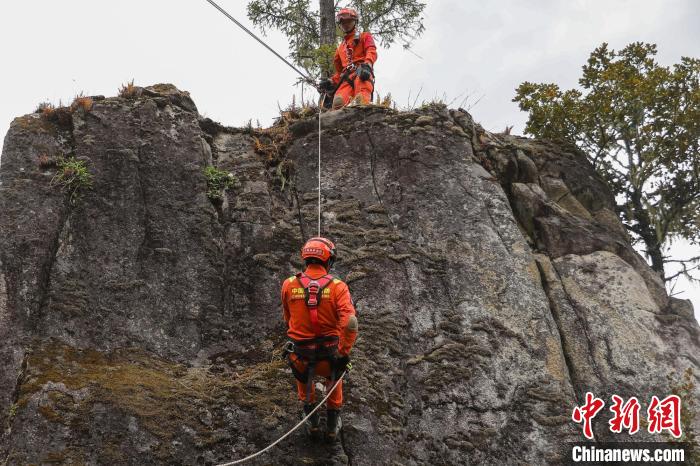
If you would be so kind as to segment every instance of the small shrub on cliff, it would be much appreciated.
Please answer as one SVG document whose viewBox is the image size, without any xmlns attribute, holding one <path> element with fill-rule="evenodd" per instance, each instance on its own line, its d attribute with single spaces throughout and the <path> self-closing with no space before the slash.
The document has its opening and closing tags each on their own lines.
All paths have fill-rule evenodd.
<svg viewBox="0 0 700 466">
<path fill-rule="evenodd" d="M 380 107 L 387 108 L 391 108 L 396 109 L 397 107 L 396 102 L 394 101 L 390 92 L 383 97 L 377 92 L 375 103 L 375 105 Z"/>
<path fill-rule="evenodd" d="M 215 201 L 221 201 L 225 192 L 233 187 L 237 182 L 237 180 L 233 174 L 225 171 L 220 170 L 213 166 L 208 166 L 203 170 L 207 181 L 207 195 L 210 200 Z"/>
<path fill-rule="evenodd" d="M 85 112 L 91 111 L 94 104 L 93 98 L 82 96 L 84 95 L 77 95 L 74 100 L 70 107 L 71 113 L 81 109 Z"/>
<path fill-rule="evenodd" d="M 119 97 L 126 98 L 133 98 L 137 97 L 140 92 L 140 88 L 134 85 L 134 80 L 133 80 L 121 86 L 119 90 Z"/>
<path fill-rule="evenodd" d="M 54 108 L 54 106 L 49 102 L 41 102 L 37 107 L 35 111 L 35 113 L 45 115 L 46 112 L 51 112 Z"/>
<path fill-rule="evenodd" d="M 56 174 L 51 181 L 52 185 L 60 185 L 64 193 L 68 195 L 71 204 L 75 204 L 81 191 L 92 187 L 92 175 L 88 170 L 85 162 L 77 159 L 73 156 L 66 158 L 60 157 L 56 163 L 58 169 Z"/>
<path fill-rule="evenodd" d="M 39 105 L 36 110 L 36 113 L 40 113 L 45 119 L 65 129 L 69 129 L 72 128 L 72 115 L 73 109 L 61 105 L 60 101 L 57 107 L 50 103 L 44 102 Z"/>
<path fill-rule="evenodd" d="M 43 154 L 38 157 L 37 162 L 38 167 L 41 169 L 53 168 L 57 166 L 57 160 L 54 158 L 46 154 Z"/>
<path fill-rule="evenodd" d="M 49 120 L 53 118 L 56 108 L 53 104 L 46 102 L 42 102 L 37 108 L 36 113 L 40 113 L 43 117 Z"/>
</svg>

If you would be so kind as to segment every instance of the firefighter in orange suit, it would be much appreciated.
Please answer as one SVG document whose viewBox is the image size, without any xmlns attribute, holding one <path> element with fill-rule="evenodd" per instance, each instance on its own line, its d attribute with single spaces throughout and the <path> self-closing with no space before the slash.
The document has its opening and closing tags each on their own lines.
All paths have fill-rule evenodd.
<svg viewBox="0 0 700 466">
<path fill-rule="evenodd" d="M 304 402 L 304 418 L 317 406 L 313 381 L 314 375 L 325 376 L 328 390 L 346 369 L 349 362 L 349 354 L 356 339 L 358 330 L 358 322 L 348 287 L 344 282 L 328 274 L 336 256 L 335 245 L 327 238 L 315 237 L 306 242 L 301 252 L 305 265 L 305 271 L 289 278 L 283 283 L 282 292 L 283 317 L 288 327 L 287 334 L 291 341 L 291 348 L 288 353 L 289 362 L 297 381 L 298 398 Z M 332 441 L 336 439 L 342 425 L 339 414 L 343 401 L 341 381 L 327 400 L 327 439 Z M 314 437 L 320 436 L 320 418 L 317 410 L 307 422 L 307 431 Z"/>
<path fill-rule="evenodd" d="M 332 94 L 335 90 L 335 95 L 332 101 L 333 110 L 349 104 L 354 99 L 358 99 L 363 104 L 371 103 L 374 86 L 374 64 L 377 59 L 377 52 L 373 37 L 369 32 L 359 32 L 357 28 L 358 14 L 353 8 L 343 8 L 338 13 L 336 19 L 344 33 L 344 38 L 337 48 L 334 59 L 335 74 L 329 79 L 321 80 L 319 87 L 320 91 Z"/>
</svg>

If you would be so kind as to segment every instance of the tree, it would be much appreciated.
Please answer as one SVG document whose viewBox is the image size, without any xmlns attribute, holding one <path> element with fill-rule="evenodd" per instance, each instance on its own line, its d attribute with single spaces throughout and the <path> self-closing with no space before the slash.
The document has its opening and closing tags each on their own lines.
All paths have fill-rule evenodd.
<svg viewBox="0 0 700 466">
<path fill-rule="evenodd" d="M 700 59 L 684 57 L 671 68 L 658 65 L 655 59 L 656 44 L 634 43 L 617 52 L 604 43 L 592 52 L 579 80 L 581 89 L 562 90 L 555 84 L 523 82 L 518 88 L 514 100 L 522 110 L 529 112 L 526 132 L 537 137 L 572 141 L 585 151 L 596 169 L 610 185 L 615 196 L 618 213 L 636 243 L 642 243 L 652 266 L 667 282 L 683 275 L 692 281 L 699 281 L 692 273 L 700 268 L 700 256 L 674 261 L 663 253 L 675 238 L 683 238 L 695 245 L 700 244 L 700 84 Z M 669 276 L 664 272 L 667 263 L 680 263 L 680 271 Z"/>
<path fill-rule="evenodd" d="M 287 37 L 294 62 L 305 69 L 310 75 L 317 76 L 322 75 L 327 76 L 333 72 L 333 58 L 337 44 L 337 31 L 335 23 L 335 11 L 339 6 L 355 8 L 360 15 L 360 28 L 371 32 L 377 38 L 381 45 L 388 48 L 397 41 L 402 41 L 404 48 L 408 48 L 414 39 L 421 35 L 424 30 L 422 14 L 426 3 L 416 0 L 319 0 L 318 9 L 311 8 L 311 0 L 253 0 L 248 3 L 248 18 L 265 33 L 269 29 L 278 29 Z"/>
</svg>

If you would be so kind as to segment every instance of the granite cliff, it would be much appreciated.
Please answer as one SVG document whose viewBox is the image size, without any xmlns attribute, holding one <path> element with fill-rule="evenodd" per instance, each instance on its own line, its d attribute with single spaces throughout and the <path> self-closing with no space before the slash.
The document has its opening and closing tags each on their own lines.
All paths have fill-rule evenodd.
<svg viewBox="0 0 700 466">
<path fill-rule="evenodd" d="M 284 332 L 279 303 L 279 284 L 301 266 L 297 253 L 305 238 L 316 233 L 316 117 L 303 111 L 288 111 L 272 129 L 230 128 L 200 116 L 188 94 L 168 85 L 157 85 L 114 98 L 93 97 L 87 105 L 49 115 L 38 113 L 16 118 L 5 138 L 0 175 L 0 464 L 213 464 L 239 458 L 267 445 L 291 427 L 299 415 L 290 373 L 279 359 Z M 300 432 L 261 459 L 259 464 L 557 464 L 566 452 L 565 442 L 582 440 L 581 427 L 571 421 L 571 412 L 589 390 L 607 401 L 613 393 L 642 399 L 669 394 L 674 381 L 688 368 L 700 375 L 700 330 L 689 302 L 668 297 L 661 281 L 634 249 L 614 210 L 612 194 L 575 146 L 486 132 L 465 111 L 431 105 L 408 113 L 377 107 L 350 108 L 323 115 L 323 232 L 338 243 L 339 260 L 333 272 L 348 282 L 358 309 L 361 334 L 353 354 L 356 367 L 347 385 L 342 442 L 335 446 L 307 444 Z M 55 179 L 61 157 L 82 161 L 92 177 L 72 201 Z M 234 175 L 237 182 L 218 199 L 208 197 L 207 165 Z M 601 413 L 595 425 L 596 440 L 630 440 L 607 430 L 608 413 Z"/>
</svg>

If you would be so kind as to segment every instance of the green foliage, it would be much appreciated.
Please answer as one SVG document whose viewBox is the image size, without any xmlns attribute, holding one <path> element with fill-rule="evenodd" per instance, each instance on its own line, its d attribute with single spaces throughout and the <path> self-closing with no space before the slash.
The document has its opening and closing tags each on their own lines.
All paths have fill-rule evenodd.
<svg viewBox="0 0 700 466">
<path fill-rule="evenodd" d="M 336 46 L 332 44 L 321 45 L 320 36 L 320 16 L 318 4 L 311 5 L 311 0 L 253 0 L 248 3 L 248 18 L 265 33 L 268 29 L 278 29 L 288 38 L 293 61 L 313 76 L 318 76 L 324 71 L 328 73 L 333 71 L 333 58 Z M 422 14 L 426 5 L 418 0 L 347 0 L 342 2 L 336 2 L 338 8 L 347 6 L 355 8 L 360 13 L 360 26 L 362 30 L 370 31 L 385 48 L 400 40 L 405 48 L 409 48 L 412 42 L 424 32 L 423 19 Z"/>
<path fill-rule="evenodd" d="M 225 192 L 236 185 L 237 181 L 233 174 L 225 171 L 220 170 L 213 166 L 208 166 L 203 170 L 207 181 L 207 195 L 210 200 L 215 201 L 221 201 Z"/>
<path fill-rule="evenodd" d="M 296 166 L 292 160 L 285 159 L 278 164 L 276 170 L 276 175 L 280 183 L 280 191 L 284 191 L 284 190 L 288 183 L 291 186 L 293 182 L 293 177 Z"/>
<path fill-rule="evenodd" d="M 314 76 L 318 76 L 322 74 L 330 76 L 335 72 L 334 67 L 334 60 L 336 48 L 336 45 L 325 44 L 308 51 L 308 58 L 304 58 L 300 64 L 311 74 Z"/>
<path fill-rule="evenodd" d="M 12 403 L 10 406 L 8 414 L 10 419 L 12 419 L 16 416 L 18 407 L 18 404 L 16 403 Z"/>
<path fill-rule="evenodd" d="M 73 206 L 79 198 L 80 193 L 84 190 L 92 187 L 92 176 L 87 167 L 85 161 L 76 159 L 73 155 L 67 158 L 59 157 L 56 162 L 57 171 L 51 182 L 52 185 L 60 185 L 64 193 L 68 195 L 69 201 Z"/>
<path fill-rule="evenodd" d="M 669 374 L 668 379 L 671 388 L 672 394 L 677 395 L 681 401 L 681 422 L 682 434 L 680 438 L 675 439 L 668 435 L 669 441 L 687 443 L 688 464 L 700 464 L 700 443 L 694 428 L 694 420 L 697 413 L 697 401 L 693 370 L 689 367 L 683 374 L 682 378 L 678 382 L 672 374 Z"/>
<path fill-rule="evenodd" d="M 643 242 L 654 269 L 664 275 L 664 263 L 681 262 L 682 271 L 664 279 L 671 280 L 682 274 L 692 279 L 690 272 L 700 266 L 699 257 L 673 262 L 661 252 L 676 238 L 683 238 L 694 244 L 700 243 L 700 60 L 686 57 L 672 67 L 661 66 L 655 61 L 656 45 L 643 43 L 633 43 L 618 52 L 604 44 L 594 50 L 583 69 L 583 76 L 579 79 L 580 89 L 561 90 L 557 84 L 523 82 L 518 88 L 514 99 L 529 116 L 525 131 L 537 137 L 568 140 L 575 143 L 587 153 L 599 174 L 608 182 L 616 198 L 618 212 L 636 242 Z"/>
</svg>

